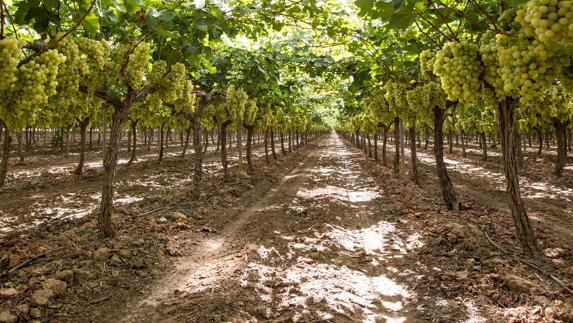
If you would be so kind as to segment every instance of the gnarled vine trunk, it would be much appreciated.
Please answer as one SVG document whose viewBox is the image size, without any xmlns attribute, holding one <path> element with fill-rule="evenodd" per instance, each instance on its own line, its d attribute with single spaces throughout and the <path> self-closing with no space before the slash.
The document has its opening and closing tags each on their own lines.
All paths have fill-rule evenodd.
<svg viewBox="0 0 573 323">
<path fill-rule="evenodd" d="M 466 140 L 465 131 L 461 131 L 461 135 L 462 151 L 462 157 L 467 157 L 466 146 Z"/>
<path fill-rule="evenodd" d="M 128 167 L 134 162 L 136 158 L 137 138 L 137 134 L 136 129 L 138 121 L 139 120 L 132 120 L 131 123 L 131 135 L 133 136 L 132 141 L 133 142 L 130 159 L 128 161 L 126 165 L 126 167 Z"/>
<path fill-rule="evenodd" d="M 281 131 L 280 134 L 280 139 L 281 151 L 282 155 L 286 155 L 286 151 L 284 141 L 284 132 Z"/>
<path fill-rule="evenodd" d="M 541 129 L 537 128 L 536 131 L 536 132 L 538 136 L 539 146 L 537 154 L 540 155 L 542 154 L 543 144 L 543 138 L 542 134 Z"/>
<path fill-rule="evenodd" d="M 230 173 L 228 168 L 227 151 L 227 142 L 226 144 L 227 136 L 227 130 L 232 121 L 230 120 L 225 120 L 221 125 L 220 135 L 221 137 L 221 159 L 224 175 L 224 181 L 227 182 L 230 180 Z"/>
<path fill-rule="evenodd" d="M 393 165 L 394 173 L 398 178 L 400 174 L 400 119 L 399 117 L 395 117 L 394 124 L 395 128 L 394 135 L 395 148 L 394 161 Z"/>
<path fill-rule="evenodd" d="M 524 203 L 520 195 L 518 171 L 515 136 L 514 131 L 514 113 L 517 106 L 517 101 L 509 96 L 498 102 L 497 107 L 500 138 L 506 183 L 506 190 L 508 198 L 508 202 L 516 231 L 516 235 L 524 252 L 532 256 L 538 256 L 539 252 L 536 237 L 525 208 Z"/>
<path fill-rule="evenodd" d="M 165 135 L 164 127 L 165 123 L 162 123 L 160 127 L 160 134 L 159 147 L 158 164 L 161 164 L 162 160 L 163 160 L 164 150 Z"/>
<path fill-rule="evenodd" d="M 103 232 L 106 237 L 113 237 L 116 235 L 116 231 L 112 216 L 113 210 L 113 196 L 114 192 L 113 188 L 113 184 L 115 176 L 115 171 L 117 164 L 119 148 L 119 141 L 123 124 L 127 117 L 130 105 L 124 104 L 119 107 L 116 107 L 113 115 L 109 141 L 105 151 L 103 163 L 104 171 L 104 176 L 101 202 L 100 207 L 100 212 L 98 218 L 98 227 Z"/>
<path fill-rule="evenodd" d="M 203 148 L 202 155 L 204 156 L 206 153 L 208 149 L 209 144 L 208 131 L 207 129 L 204 129 L 203 134 L 204 138 L 204 142 L 205 144 Z"/>
<path fill-rule="evenodd" d="M 272 155 L 274 160 L 277 160 L 276 150 L 275 149 L 274 133 L 271 129 L 270 132 L 270 142 Z"/>
<path fill-rule="evenodd" d="M 12 140 L 12 138 L 9 130 L 2 120 L 0 118 L 0 131 L 4 127 L 3 141 L 2 148 L 2 158 L 0 164 L 0 188 L 4 185 L 7 173 L 10 151 Z"/>
<path fill-rule="evenodd" d="M 236 131 L 238 155 L 238 165 L 239 169 L 242 169 L 243 165 L 243 157 L 242 138 L 242 130 L 240 126 L 238 126 Z"/>
<path fill-rule="evenodd" d="M 556 133 L 557 145 L 557 157 L 555 165 L 555 170 L 554 172 L 555 176 L 560 177 L 562 176 L 564 167 L 566 162 L 567 154 L 567 124 L 557 119 L 553 119 L 553 124 L 555 128 Z"/>
<path fill-rule="evenodd" d="M 434 113 L 434 154 L 436 161 L 436 166 L 437 174 L 443 198 L 447 208 L 451 210 L 459 210 L 459 203 L 456 196 L 444 162 L 443 151 L 443 133 L 444 111 L 441 107 L 434 107 L 433 111 Z"/>
<path fill-rule="evenodd" d="M 382 157 L 383 165 L 387 165 L 387 156 L 386 152 L 387 150 L 388 132 L 388 127 L 385 126 L 383 129 L 383 136 L 382 153 Z"/>
<path fill-rule="evenodd" d="M 264 132 L 264 147 L 265 157 L 266 163 L 270 163 L 270 161 L 268 151 L 268 132 L 266 129 Z M 298 144 L 297 145 L 298 147 Z"/>
<path fill-rule="evenodd" d="M 19 131 L 17 135 L 18 143 L 18 150 L 19 162 L 20 164 L 24 164 L 25 160 L 24 151 L 23 146 L 24 148 L 23 140 L 23 136 L 24 132 L 23 131 Z M 66 151 L 66 158 L 68 154 L 66 149 Z"/>
<path fill-rule="evenodd" d="M 202 177 L 202 166 L 203 157 L 202 152 L 201 129 L 201 125 L 199 117 L 195 116 L 192 120 L 193 136 L 194 160 L 194 168 L 192 188 L 192 199 L 197 201 L 200 197 L 200 185 Z"/>
<path fill-rule="evenodd" d="M 418 163 L 417 158 L 416 150 L 417 150 L 415 137 L 416 133 L 415 122 L 413 122 L 413 125 L 409 128 L 410 144 L 411 155 L 412 171 L 412 178 L 415 184 L 419 185 Z"/>
<path fill-rule="evenodd" d="M 377 133 L 375 133 L 374 136 L 374 160 L 377 161 L 379 160 L 378 155 L 378 138 L 379 134 Z"/>
<path fill-rule="evenodd" d="M 87 126 L 89 122 L 90 119 L 91 118 L 87 117 L 82 120 L 78 119 L 78 123 L 80 128 L 80 150 L 79 155 L 80 153 L 80 158 L 77 166 L 74 172 L 74 174 L 80 176 L 83 172 L 83 167 L 85 159 L 85 152 L 86 134 Z"/>
<path fill-rule="evenodd" d="M 482 157 L 483 161 L 487 161 L 488 157 L 487 142 L 485 132 L 481 132 L 480 137 L 481 135 L 482 149 Z"/>
<path fill-rule="evenodd" d="M 244 126 L 247 130 L 246 154 L 247 165 L 250 172 L 254 172 L 254 167 L 252 159 L 252 146 L 254 130 L 254 126 L 252 125 L 244 125 Z"/>
</svg>

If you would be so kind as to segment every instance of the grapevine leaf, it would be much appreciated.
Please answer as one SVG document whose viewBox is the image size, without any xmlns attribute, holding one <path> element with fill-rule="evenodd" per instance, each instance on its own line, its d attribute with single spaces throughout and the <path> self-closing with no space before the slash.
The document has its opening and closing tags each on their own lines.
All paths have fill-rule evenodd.
<svg viewBox="0 0 573 323">
<path fill-rule="evenodd" d="M 388 27 L 395 29 L 404 29 L 412 24 L 416 15 L 411 9 L 403 7 L 392 13 L 388 22 Z"/>
<path fill-rule="evenodd" d="M 125 8 L 128 13 L 133 14 L 137 12 L 142 6 L 142 3 L 138 0 L 124 0 L 124 4 Z"/>
<path fill-rule="evenodd" d="M 100 28 L 99 17 L 92 12 L 90 12 L 85 18 L 82 22 L 83 27 L 90 33 L 95 34 L 99 29 Z"/>
</svg>

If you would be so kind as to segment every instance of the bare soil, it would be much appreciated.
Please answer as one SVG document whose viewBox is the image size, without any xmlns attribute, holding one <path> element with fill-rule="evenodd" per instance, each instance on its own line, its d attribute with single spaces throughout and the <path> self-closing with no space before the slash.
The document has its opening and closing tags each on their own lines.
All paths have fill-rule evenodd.
<svg viewBox="0 0 573 323">
<path fill-rule="evenodd" d="M 119 174 L 118 196 L 127 202 L 118 206 L 119 238 L 105 241 L 95 229 L 91 216 L 49 222 L 43 226 L 32 225 L 23 233 L 7 233 L 1 242 L 0 318 L 62 322 L 172 322 L 319 321 L 348 322 L 421 321 L 520 322 L 545 320 L 566 322 L 573 320 L 572 295 L 550 278 L 550 273 L 572 289 L 573 265 L 569 239 L 558 230 L 568 230 L 571 220 L 565 217 L 559 229 L 557 222 L 541 221 L 534 225 L 548 257 L 538 264 L 545 271 L 536 271 L 495 247 L 485 236 L 486 231 L 494 242 L 518 256 L 510 220 L 502 201 L 504 196 L 484 180 L 452 172 L 454 185 L 462 193 L 465 211 L 447 212 L 441 205 L 431 165 L 422 167 L 422 187 L 413 186 L 406 174 L 397 180 L 390 169 L 365 157 L 363 153 L 332 132 L 320 137 L 304 147 L 268 165 L 258 157 L 255 173 L 245 176 L 234 167 L 233 181 L 224 183 L 213 153 L 210 158 L 204 196 L 199 202 L 190 202 L 186 189 L 192 173 L 191 163 L 169 160 L 160 166 L 150 163 L 140 163 L 133 169 Z M 15 192 L 2 193 L 1 211 L 27 214 L 38 206 L 32 197 L 39 193 L 40 207 L 46 207 L 71 193 L 83 196 L 77 203 L 82 207 L 93 205 L 90 195 L 99 190 L 97 176 L 91 188 L 89 180 L 24 194 Z M 555 203 L 548 201 L 543 215 L 548 219 L 557 218 Z M 57 290 L 44 304 L 38 304 L 38 290 Z M 51 277 L 66 282 L 66 288 L 55 288 Z M 36 259 L 20 269 L 15 269 L 30 259 Z"/>
</svg>

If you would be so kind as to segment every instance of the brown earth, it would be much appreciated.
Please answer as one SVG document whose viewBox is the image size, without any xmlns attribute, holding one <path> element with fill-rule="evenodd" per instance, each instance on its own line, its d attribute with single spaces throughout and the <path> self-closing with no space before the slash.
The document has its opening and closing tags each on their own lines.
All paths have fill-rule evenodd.
<svg viewBox="0 0 573 323">
<path fill-rule="evenodd" d="M 471 200 L 464 196 L 465 211 L 457 213 L 445 211 L 440 203 L 430 167 L 424 168 L 422 189 L 415 186 L 405 176 L 397 180 L 390 169 L 372 161 L 332 132 L 270 165 L 257 160 L 257 172 L 247 177 L 236 175 L 230 183 L 224 183 L 215 163 L 206 180 L 204 197 L 197 203 L 189 202 L 185 188 L 191 174 L 190 163 L 170 161 L 161 166 L 149 165 L 119 176 L 119 194 L 144 197 L 118 209 L 119 238 L 111 241 L 101 239 L 92 221 L 55 222 L 40 229 L 32 227 L 27 235 L 3 239 L 0 267 L 12 268 L 36 255 L 47 254 L 21 269 L 2 276 L 0 294 L 0 318 L 29 319 L 64 322 L 109 322 L 332 321 L 336 322 L 431 321 L 531 321 L 542 320 L 571 321 L 571 294 L 548 277 L 548 273 L 558 277 L 571 287 L 573 271 L 570 248 L 560 236 L 541 222 L 537 225 L 540 238 L 552 256 L 541 264 L 546 272 L 537 272 L 501 252 L 484 238 L 484 231 L 507 249 L 516 252 L 508 215 L 503 207 L 473 194 Z M 55 291 L 43 305 L 40 290 Z M 45 202 L 65 193 L 58 187 Z M 468 187 L 475 185 L 487 190 L 481 182 L 465 182 Z M 66 288 L 54 281 L 50 277 L 66 282 Z M 87 187 L 85 182 L 77 185 L 76 189 Z M 138 189 L 138 175 L 142 183 Z"/>
</svg>

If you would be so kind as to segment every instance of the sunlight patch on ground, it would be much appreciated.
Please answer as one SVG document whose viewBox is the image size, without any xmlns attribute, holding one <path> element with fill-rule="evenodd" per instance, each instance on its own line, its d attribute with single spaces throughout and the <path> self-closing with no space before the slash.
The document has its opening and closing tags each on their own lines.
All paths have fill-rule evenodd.
<svg viewBox="0 0 573 323">
<path fill-rule="evenodd" d="M 87 215 L 93 211 L 97 207 L 94 206 L 82 209 L 78 208 L 72 209 L 73 208 L 54 207 L 50 208 L 50 207 L 42 209 L 38 212 L 44 216 L 49 216 L 50 220 L 66 218 L 73 219 L 81 218 Z"/>
<path fill-rule="evenodd" d="M 146 178 L 142 178 L 135 180 L 130 180 L 118 182 L 118 186 L 123 186 L 132 187 L 136 186 L 149 188 L 158 189 L 164 188 L 167 186 L 166 185 L 158 182 L 157 180 L 161 179 L 161 175 L 157 175 L 153 176 L 147 176 Z"/>
<path fill-rule="evenodd" d="M 215 251 L 219 250 L 225 241 L 225 239 L 221 238 L 211 238 L 213 239 L 209 239 L 204 242 L 202 247 L 205 252 L 210 253 L 217 252 Z"/>
<path fill-rule="evenodd" d="M 119 198 L 118 198 L 114 200 L 114 204 L 123 204 L 121 205 L 129 204 L 137 202 L 144 200 L 144 198 L 143 197 L 129 196 L 125 196 L 127 197 Z"/>
<path fill-rule="evenodd" d="M 482 149 L 466 148 L 466 152 L 481 156 L 483 154 L 483 150 Z M 493 157 L 500 157 L 501 155 L 499 152 L 488 150 L 487 155 Z M 457 151 L 462 152 L 462 149 L 456 148 L 454 148 L 454 151 Z"/>
<path fill-rule="evenodd" d="M 353 202 L 364 202 L 371 201 L 379 197 L 377 190 L 372 190 L 368 189 L 358 190 L 351 191 L 344 188 L 329 185 L 327 186 L 308 190 L 306 189 L 299 190 L 296 195 L 297 197 L 306 198 L 315 198 L 320 197 L 336 199 L 344 201 Z"/>
<path fill-rule="evenodd" d="M 345 317 L 361 317 L 362 322 L 376 322 L 383 320 L 390 322 L 403 322 L 407 319 L 400 315 L 406 304 L 412 300 L 414 296 L 407 288 L 384 275 L 374 274 L 381 263 L 387 262 L 391 255 L 398 256 L 422 245 L 419 235 L 413 234 L 402 241 L 394 225 L 388 222 L 382 221 L 364 228 L 350 229 L 334 225 L 326 224 L 322 233 L 314 229 L 309 230 L 306 236 L 302 237 L 278 235 L 288 243 L 288 253 L 285 258 L 293 261 L 289 266 L 275 266 L 279 263 L 284 263 L 283 257 L 273 248 L 269 248 L 262 245 L 256 249 L 258 258 L 249 261 L 241 279 L 242 287 L 251 286 L 257 290 L 261 301 L 277 306 L 281 309 L 294 308 L 301 313 L 309 313 L 313 311 L 318 315 L 317 308 L 326 305 L 331 313 L 337 313 Z M 363 262 L 368 259 L 373 272 L 357 270 L 349 267 L 345 263 Z M 400 245 L 407 246 L 398 250 L 391 245 L 400 240 Z M 388 271 L 397 274 L 403 274 L 400 270 L 391 266 Z M 419 277 L 414 271 L 407 271 L 403 275 Z M 324 304 L 317 307 L 317 303 Z"/>
<path fill-rule="evenodd" d="M 356 230 L 349 230 L 341 227 L 328 225 L 326 227 L 332 229 L 324 235 L 340 246 L 349 251 L 353 251 L 364 250 L 368 254 L 382 253 L 387 243 L 386 241 L 388 234 L 395 231 L 395 227 L 390 223 L 382 221 L 372 226 Z"/>
<path fill-rule="evenodd" d="M 478 310 L 474 303 L 470 300 L 467 300 L 463 302 L 467 309 L 467 313 L 468 317 L 464 322 L 465 323 L 480 323 L 487 322 L 487 319 L 483 317 L 480 315 Z"/>
<path fill-rule="evenodd" d="M 328 176 L 341 175 L 345 177 L 346 178 L 357 178 L 360 176 L 348 168 L 336 167 L 319 167 L 312 169 L 310 172 L 324 176 Z"/>
<path fill-rule="evenodd" d="M 256 279 L 254 286 L 260 293 L 261 300 L 266 302 L 277 301 L 280 308 L 295 308 L 305 311 L 313 303 L 325 302 L 331 310 L 341 314 L 362 313 L 364 322 L 375 322 L 380 319 L 393 320 L 400 323 L 406 319 L 399 316 L 380 314 L 400 311 L 412 296 L 406 288 L 383 275 L 370 276 L 360 271 L 351 269 L 345 266 L 317 263 L 309 263 L 308 258 L 300 257 L 294 265 L 279 272 L 274 268 L 265 264 L 249 263 L 242 280 L 242 286 L 246 287 L 252 284 L 252 278 Z M 281 286 L 289 286 L 282 292 L 275 291 L 267 285 L 276 286 L 279 282 Z M 252 275 L 256 276 L 248 278 Z"/>
</svg>

